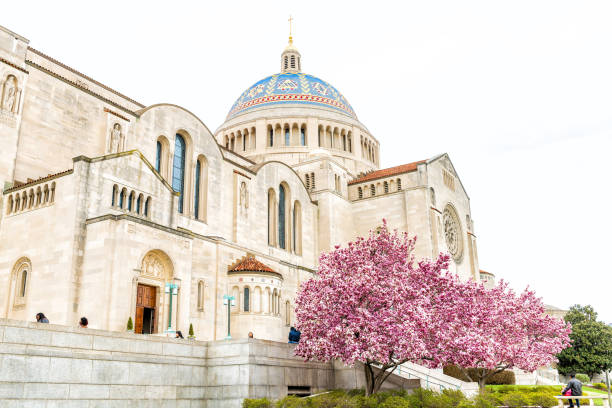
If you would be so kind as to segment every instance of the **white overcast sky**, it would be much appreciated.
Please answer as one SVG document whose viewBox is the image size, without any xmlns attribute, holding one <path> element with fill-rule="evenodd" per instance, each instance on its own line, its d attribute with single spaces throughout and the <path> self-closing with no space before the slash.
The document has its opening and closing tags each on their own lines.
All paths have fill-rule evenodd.
<svg viewBox="0 0 612 408">
<path fill-rule="evenodd" d="M 176 103 L 197 114 L 214 133 L 241 92 L 258 80 L 279 70 L 279 56 L 287 41 L 288 15 L 295 17 L 294 40 L 302 55 L 302 69 L 331 83 L 348 98 L 359 118 L 381 143 L 382 167 L 394 166 L 448 152 L 470 196 L 478 243 L 480 267 L 506 280 L 517 290 L 530 285 L 547 303 L 566 308 L 575 303 L 594 305 L 602 319 L 612 323 L 611 209 L 612 99 L 612 1 L 519 1 L 301 1 L 188 2 L 176 1 L 104 1 L 21 1 L 3 5 L 0 24 L 28 38 L 31 46 L 147 105 L 162 102 Z"/>
</svg>

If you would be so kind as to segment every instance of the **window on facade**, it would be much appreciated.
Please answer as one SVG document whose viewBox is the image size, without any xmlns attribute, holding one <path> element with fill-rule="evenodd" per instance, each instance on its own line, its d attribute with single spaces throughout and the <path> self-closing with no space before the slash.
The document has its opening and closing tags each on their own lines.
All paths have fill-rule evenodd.
<svg viewBox="0 0 612 408">
<path fill-rule="evenodd" d="M 183 195 L 184 191 L 185 165 L 185 159 L 186 147 L 185 142 L 182 136 L 176 133 L 175 142 L 175 146 L 173 162 L 172 189 L 180 193 L 178 205 L 179 214 L 184 212 L 184 199 Z"/>
<path fill-rule="evenodd" d="M 276 210 L 275 194 L 273 189 L 268 190 L 268 243 L 271 247 L 275 245 L 275 229 L 276 213 L 275 208 Z"/>
<path fill-rule="evenodd" d="M 343 150 L 346 151 L 347 149 L 347 144 L 346 135 L 343 135 Z"/>
<path fill-rule="evenodd" d="M 132 191 L 129 196 L 128 205 L 128 211 L 132 211 L 134 199 L 135 197 L 134 191 Z"/>
<path fill-rule="evenodd" d="M 278 214 L 278 237 L 279 247 L 283 249 L 287 248 L 286 247 L 285 238 L 285 233 L 286 229 L 285 220 L 285 188 L 282 184 L 279 187 Z"/>
<path fill-rule="evenodd" d="M 144 211 L 144 216 L 147 217 L 149 216 L 149 214 L 151 206 L 151 197 L 148 197 L 146 201 L 145 200 Z"/>
<path fill-rule="evenodd" d="M 285 56 L 284 61 L 284 69 L 286 70 L 288 67 L 288 58 L 289 57 Z"/>
<path fill-rule="evenodd" d="M 299 201 L 295 201 L 294 205 L 293 218 L 293 246 L 295 254 L 302 255 L 302 216 L 301 205 Z"/>
<path fill-rule="evenodd" d="M 242 150 L 245 151 L 246 151 L 246 144 L 247 136 L 246 134 L 242 136 Z"/>
<path fill-rule="evenodd" d="M 358 187 L 358 198 L 361 198 L 359 199 L 363 198 L 363 192 L 362 187 Z"/>
<path fill-rule="evenodd" d="M 376 194 L 376 190 L 374 185 L 373 184 L 370 186 L 371 196 L 375 196 Z"/>
<path fill-rule="evenodd" d="M 124 209 L 124 206 L 126 198 L 127 192 L 125 188 L 121 191 L 121 193 L 119 199 L 119 207 L 122 209 Z"/>
<path fill-rule="evenodd" d="M 301 146 L 305 146 L 305 129 L 303 126 L 300 130 L 300 142 Z"/>
<path fill-rule="evenodd" d="M 384 181 L 384 192 L 387 193 L 389 192 L 389 185 L 387 181 Z"/>
<path fill-rule="evenodd" d="M 111 205 L 114 206 L 116 205 L 116 202 L 118 193 L 118 189 L 117 185 L 114 185 L 113 188 L 112 192 L 112 196 Z M 46 199 L 45 200 L 46 202 Z"/>
<path fill-rule="evenodd" d="M 291 68 L 295 68 L 296 66 L 295 56 L 291 56 Z"/>
<path fill-rule="evenodd" d="M 402 189 L 401 184 L 401 180 L 399 177 L 397 180 L 397 190 L 400 191 Z"/>
<path fill-rule="evenodd" d="M 319 127 L 318 132 L 318 146 L 321 146 L 321 127 Z"/>
<path fill-rule="evenodd" d="M 243 310 L 246 312 L 249 312 L 250 308 L 249 309 L 250 303 L 250 292 L 249 287 L 245 287 L 244 290 L 244 295 L 243 300 L 244 306 Z"/>
<path fill-rule="evenodd" d="M 269 131 L 269 147 L 273 147 L 274 141 L 274 132 L 273 128 L 270 128 Z"/>
<path fill-rule="evenodd" d="M 290 130 L 287 126 L 287 128 L 285 128 L 285 145 L 288 146 L 290 145 Z"/>
<path fill-rule="evenodd" d="M 310 179 L 309 174 L 306 174 L 305 177 L 305 181 L 306 189 L 309 190 L 310 190 Z"/>
<path fill-rule="evenodd" d="M 204 308 L 204 282 L 199 280 L 198 284 L 198 288 L 197 305 L 198 310 L 202 311 Z"/>
<path fill-rule="evenodd" d="M 313 171 L 311 174 L 311 188 L 313 191 L 316 187 L 315 186 L 315 174 Z"/>
<path fill-rule="evenodd" d="M 196 164 L 195 176 L 194 201 L 194 215 L 197 220 L 199 217 L 199 211 L 200 181 L 201 167 L 201 163 L 199 159 Z"/>
<path fill-rule="evenodd" d="M 21 297 L 25 297 L 26 293 L 27 282 L 28 272 L 27 270 L 23 270 L 21 274 L 21 279 L 19 291 L 20 291 L 20 295 Z"/>
<path fill-rule="evenodd" d="M 155 167 L 156 171 L 160 172 L 161 168 L 162 147 L 162 145 L 161 141 L 158 140 L 156 144 L 156 162 Z"/>
</svg>

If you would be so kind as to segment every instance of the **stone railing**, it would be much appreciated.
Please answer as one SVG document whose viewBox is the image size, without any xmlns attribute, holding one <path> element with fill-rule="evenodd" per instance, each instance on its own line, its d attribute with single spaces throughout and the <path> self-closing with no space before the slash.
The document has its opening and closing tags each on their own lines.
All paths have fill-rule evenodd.
<svg viewBox="0 0 612 408">
<path fill-rule="evenodd" d="M 397 367 L 395 373 L 401 376 L 409 379 L 414 378 L 419 379 L 421 383 L 421 387 L 440 392 L 446 389 L 460 390 L 468 397 L 478 393 L 478 383 L 474 382 L 465 382 L 442 373 L 440 370 L 429 369 L 425 367 L 412 363 L 405 363 Z"/>
</svg>

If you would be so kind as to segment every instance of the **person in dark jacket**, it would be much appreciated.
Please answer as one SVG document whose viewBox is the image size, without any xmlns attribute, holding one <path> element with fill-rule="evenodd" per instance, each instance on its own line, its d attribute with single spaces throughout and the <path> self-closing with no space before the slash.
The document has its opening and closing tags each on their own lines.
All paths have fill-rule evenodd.
<svg viewBox="0 0 612 408">
<path fill-rule="evenodd" d="M 288 340 L 289 340 L 288 343 L 290 343 L 294 344 L 299 343 L 301 332 L 294 327 L 292 326 L 289 333 Z"/>
<path fill-rule="evenodd" d="M 46 317 L 42 312 L 36 314 L 36 321 L 39 323 L 49 323 L 49 321 Z"/>
<path fill-rule="evenodd" d="M 575 374 L 570 374 L 570 380 L 565 388 L 563 389 L 562 394 L 563 395 L 569 390 L 571 390 L 571 396 L 582 396 L 582 384 L 579 380 L 575 378 Z M 569 399 L 569 407 L 574 408 L 573 399 Z M 580 400 L 576 398 L 576 406 L 579 408 L 580 406 Z"/>
</svg>

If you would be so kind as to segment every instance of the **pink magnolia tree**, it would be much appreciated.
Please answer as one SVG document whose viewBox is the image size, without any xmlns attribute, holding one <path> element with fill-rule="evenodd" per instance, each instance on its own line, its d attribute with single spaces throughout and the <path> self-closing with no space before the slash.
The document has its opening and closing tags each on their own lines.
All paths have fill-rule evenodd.
<svg viewBox="0 0 612 408">
<path fill-rule="evenodd" d="M 318 276 L 302 284 L 296 300 L 296 324 L 302 334 L 294 353 L 308 360 L 328 361 L 336 358 L 348 365 L 363 363 L 366 382 L 366 395 L 376 392 L 397 366 L 409 360 L 432 368 L 450 364 L 483 369 L 483 376 L 473 380 L 484 386 L 490 372 L 515 367 L 531 370 L 554 360 L 554 355 L 567 345 L 569 328 L 557 320 L 544 316 L 542 302 L 529 290 L 518 297 L 502 283 L 490 291 L 474 281 L 463 282 L 447 271 L 449 255 L 440 255 L 437 260 L 423 260 L 415 264 L 413 254 L 415 238 L 410 239 L 406 233 L 390 232 L 383 219 L 383 227 L 364 238 L 359 238 L 344 248 L 338 247 L 329 253 L 321 255 Z"/>
<path fill-rule="evenodd" d="M 428 365 L 433 368 L 451 364 L 457 365 L 470 380 L 478 382 L 481 391 L 484 391 L 487 380 L 493 375 L 507 369 L 517 368 L 527 371 L 533 371 L 556 361 L 555 355 L 568 346 L 571 326 L 560 319 L 545 315 L 545 309 L 541 299 L 530 289 L 518 294 L 509 289 L 507 283 L 500 281 L 493 289 L 486 289 L 482 284 L 471 281 L 455 283 L 460 295 L 453 298 L 453 307 L 449 309 L 446 305 L 439 305 L 434 303 L 445 303 L 444 299 L 433 299 L 433 307 L 445 311 L 429 329 L 427 348 L 430 354 Z"/>
<path fill-rule="evenodd" d="M 318 276 L 302 284 L 296 300 L 296 311 L 297 325 L 302 334 L 295 353 L 307 360 L 327 361 L 338 358 L 349 366 L 359 361 L 364 364 L 367 395 L 377 392 L 396 366 L 408 361 L 417 361 L 429 356 L 426 334 L 433 317 L 428 307 L 428 293 L 426 287 L 419 282 L 422 275 L 440 276 L 442 270 L 447 267 L 448 257 L 441 257 L 435 262 L 423 261 L 414 269 L 412 253 L 416 239 L 409 239 L 406 233 L 389 232 L 385 223 L 381 229 L 371 233 L 367 239 L 359 238 L 344 248 L 337 247 L 334 251 L 321 255 Z"/>
</svg>

